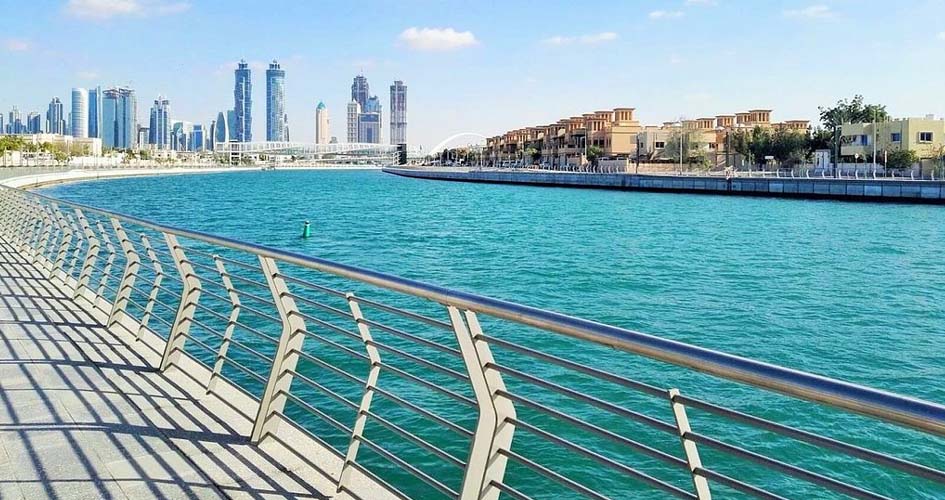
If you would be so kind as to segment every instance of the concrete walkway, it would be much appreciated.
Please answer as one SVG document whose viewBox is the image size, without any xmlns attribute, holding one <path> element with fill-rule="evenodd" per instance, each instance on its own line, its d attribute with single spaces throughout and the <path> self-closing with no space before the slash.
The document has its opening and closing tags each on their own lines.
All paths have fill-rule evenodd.
<svg viewBox="0 0 945 500">
<path fill-rule="evenodd" d="M 132 336 L 106 330 L 23 259 L 6 242 L 0 241 L 0 499 L 196 498 L 326 498 L 335 492 L 331 475 L 274 439 L 254 447 L 246 439 L 252 424 L 252 412 L 230 406 L 174 367 L 163 373 L 152 368 L 154 362 L 134 350 Z"/>
</svg>

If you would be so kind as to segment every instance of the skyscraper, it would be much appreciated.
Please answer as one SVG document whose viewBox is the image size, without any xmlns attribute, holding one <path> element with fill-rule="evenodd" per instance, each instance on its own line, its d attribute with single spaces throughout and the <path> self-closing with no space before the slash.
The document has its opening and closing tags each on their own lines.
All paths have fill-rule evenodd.
<svg viewBox="0 0 945 500">
<path fill-rule="evenodd" d="M 64 135 L 65 130 L 64 109 L 63 105 L 58 97 L 54 97 L 50 103 L 47 110 L 46 119 L 47 124 L 46 129 L 47 133 Z"/>
<path fill-rule="evenodd" d="M 172 125 L 172 139 L 171 141 L 172 149 L 178 151 L 192 151 L 192 138 L 194 127 L 191 122 L 179 121 L 174 121 Z"/>
<path fill-rule="evenodd" d="M 362 110 L 366 107 L 368 100 L 370 96 L 368 80 L 363 75 L 359 75 L 354 78 L 351 88 L 351 98 L 358 103 Z"/>
<path fill-rule="evenodd" d="M 316 108 L 315 121 L 315 140 L 316 144 L 328 144 L 330 137 L 330 127 L 329 116 L 327 108 L 323 102 L 319 102 Z"/>
<path fill-rule="evenodd" d="M 150 112 L 149 132 L 148 143 L 154 145 L 159 149 L 169 149 L 170 143 L 170 106 L 169 101 L 165 96 L 160 96 L 154 102 Z"/>
<path fill-rule="evenodd" d="M 14 134 L 20 134 L 24 133 L 26 128 L 22 120 L 20 112 L 16 106 L 13 107 L 9 114 L 9 118 L 7 126 L 7 133 Z"/>
<path fill-rule="evenodd" d="M 88 137 L 95 138 L 102 138 L 101 122 L 102 124 L 103 98 L 101 87 L 97 87 L 88 91 Z"/>
<path fill-rule="evenodd" d="M 382 115 L 380 101 L 375 95 L 368 99 L 366 104 L 359 116 L 359 123 L 358 136 L 359 142 L 377 144 L 381 143 L 382 120 L 381 115 Z"/>
<path fill-rule="evenodd" d="M 359 132 L 361 107 L 356 100 L 353 100 L 347 104 L 347 143 L 355 143 L 359 142 Z"/>
<path fill-rule="evenodd" d="M 71 96 L 72 100 L 71 113 L 70 117 L 71 121 L 70 127 L 71 135 L 77 138 L 84 138 L 88 137 L 88 91 L 84 88 L 73 88 Z"/>
<path fill-rule="evenodd" d="M 236 121 L 236 114 L 235 110 L 228 110 L 226 113 L 228 136 L 228 141 L 236 141 L 236 134 L 237 134 L 235 125 Z"/>
<path fill-rule="evenodd" d="M 234 103 L 234 108 L 235 120 L 231 125 L 234 129 L 234 137 L 237 142 L 248 142 L 252 141 L 252 94 L 251 71 L 245 60 L 241 60 L 235 72 Z"/>
<path fill-rule="evenodd" d="M 230 111 L 225 112 L 219 112 L 215 121 L 214 129 L 211 135 L 214 143 L 223 143 L 228 141 L 231 138 L 229 120 Z"/>
<path fill-rule="evenodd" d="M 199 124 L 194 124 L 192 133 L 191 138 L 191 142 L 190 151 L 203 151 L 205 148 L 205 137 L 203 125 Z"/>
<path fill-rule="evenodd" d="M 123 149 L 132 149 L 136 144 L 137 140 L 136 103 L 136 97 L 133 89 L 120 87 L 103 90 L 103 105 L 102 138 L 104 147 Z"/>
<path fill-rule="evenodd" d="M 28 113 L 27 122 L 27 128 L 26 132 L 31 134 L 35 134 L 42 133 L 42 123 L 41 114 L 34 112 Z"/>
<path fill-rule="evenodd" d="M 406 144 L 407 113 L 406 108 L 406 98 L 407 88 L 402 81 L 397 80 L 390 86 L 390 144 Z"/>
<path fill-rule="evenodd" d="M 285 121 L 284 88 L 285 72 L 276 60 L 273 60 L 266 72 L 267 118 L 267 128 L 266 141 L 286 141 Z"/>
</svg>

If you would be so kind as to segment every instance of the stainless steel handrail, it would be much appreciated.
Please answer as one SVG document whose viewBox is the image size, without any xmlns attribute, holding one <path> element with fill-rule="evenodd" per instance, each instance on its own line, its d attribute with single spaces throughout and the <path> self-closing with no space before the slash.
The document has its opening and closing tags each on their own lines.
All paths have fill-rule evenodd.
<svg viewBox="0 0 945 500">
<path fill-rule="evenodd" d="M 148 229 L 231 249 L 246 252 L 441 303 L 608 346 L 791 396 L 828 405 L 907 426 L 945 437 L 945 405 L 918 399 L 695 346 L 681 342 L 502 300 L 446 288 L 358 267 L 202 232 L 184 229 L 72 202 L 67 202 L 37 193 L 29 194 L 47 201 L 112 218 L 116 218 Z"/>
</svg>

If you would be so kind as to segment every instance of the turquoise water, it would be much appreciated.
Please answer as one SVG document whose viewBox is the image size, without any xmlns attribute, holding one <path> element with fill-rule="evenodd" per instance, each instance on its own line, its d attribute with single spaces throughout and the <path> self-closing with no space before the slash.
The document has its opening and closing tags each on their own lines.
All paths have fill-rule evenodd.
<svg viewBox="0 0 945 500">
<path fill-rule="evenodd" d="M 48 187 L 48 194 L 182 227 L 206 231 L 558 311 L 737 354 L 940 402 L 945 401 L 945 209 L 939 207 L 562 189 L 452 183 L 400 178 L 374 171 L 278 171 L 108 180 Z M 881 445 L 906 457 L 945 467 L 943 442 L 881 426 L 863 427 L 863 418 L 837 416 L 812 405 L 800 404 L 646 361 L 538 334 L 508 331 L 519 340 L 667 388 L 672 386 L 752 413 L 866 444 Z M 824 455 L 810 447 L 789 445 L 766 434 L 696 416 L 696 422 L 739 445 L 753 444 L 784 459 L 853 480 L 898 498 L 935 498 L 945 496 L 945 489 L 917 480 L 904 480 Z M 703 461 L 791 497 L 826 494 L 708 451 Z M 575 475 L 588 475 L 613 497 L 645 497 L 635 482 L 562 456 L 560 465 Z M 553 490 L 524 472 L 510 471 L 533 495 L 554 498 Z M 628 395 L 624 403 L 659 412 L 668 404 L 640 402 Z M 301 221 L 312 220 L 313 238 L 300 240 Z M 658 467 L 640 462 L 639 466 L 658 475 Z M 654 446 L 673 446 L 653 437 Z M 684 488 L 685 478 L 668 477 Z M 554 448 L 534 448 L 539 455 Z"/>
</svg>

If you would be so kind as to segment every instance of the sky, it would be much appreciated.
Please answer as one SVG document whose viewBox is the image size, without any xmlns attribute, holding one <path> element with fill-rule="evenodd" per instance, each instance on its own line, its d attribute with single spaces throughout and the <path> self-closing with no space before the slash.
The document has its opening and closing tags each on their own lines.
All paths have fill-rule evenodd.
<svg viewBox="0 0 945 500">
<path fill-rule="evenodd" d="M 892 116 L 945 116 L 945 0 L 888 1 L 844 0 L 586 0 L 435 1 L 431 0 L 31 0 L 0 0 L 5 26 L 0 33 L 0 111 L 44 112 L 52 96 L 59 96 L 68 105 L 71 87 L 130 85 L 137 91 L 139 122 L 146 123 L 151 103 L 160 93 L 170 98 L 172 119 L 209 124 L 219 111 L 233 108 L 233 68 L 242 57 L 253 67 L 254 139 L 265 139 L 265 65 L 276 58 L 286 72 L 286 105 L 292 141 L 314 142 L 314 111 L 319 101 L 324 101 L 330 112 L 332 134 L 345 140 L 345 109 L 353 76 L 362 71 L 383 104 L 384 140 L 388 140 L 389 86 L 398 78 L 408 85 L 408 142 L 427 150 L 456 133 L 495 135 L 512 128 L 553 123 L 558 119 L 600 109 L 635 107 L 637 119 L 646 124 L 761 108 L 774 109 L 772 120 L 817 119 L 817 108 L 860 93 L 870 102 L 885 103 Z M 472 143 L 476 137 L 463 136 L 450 144 Z"/>
</svg>

